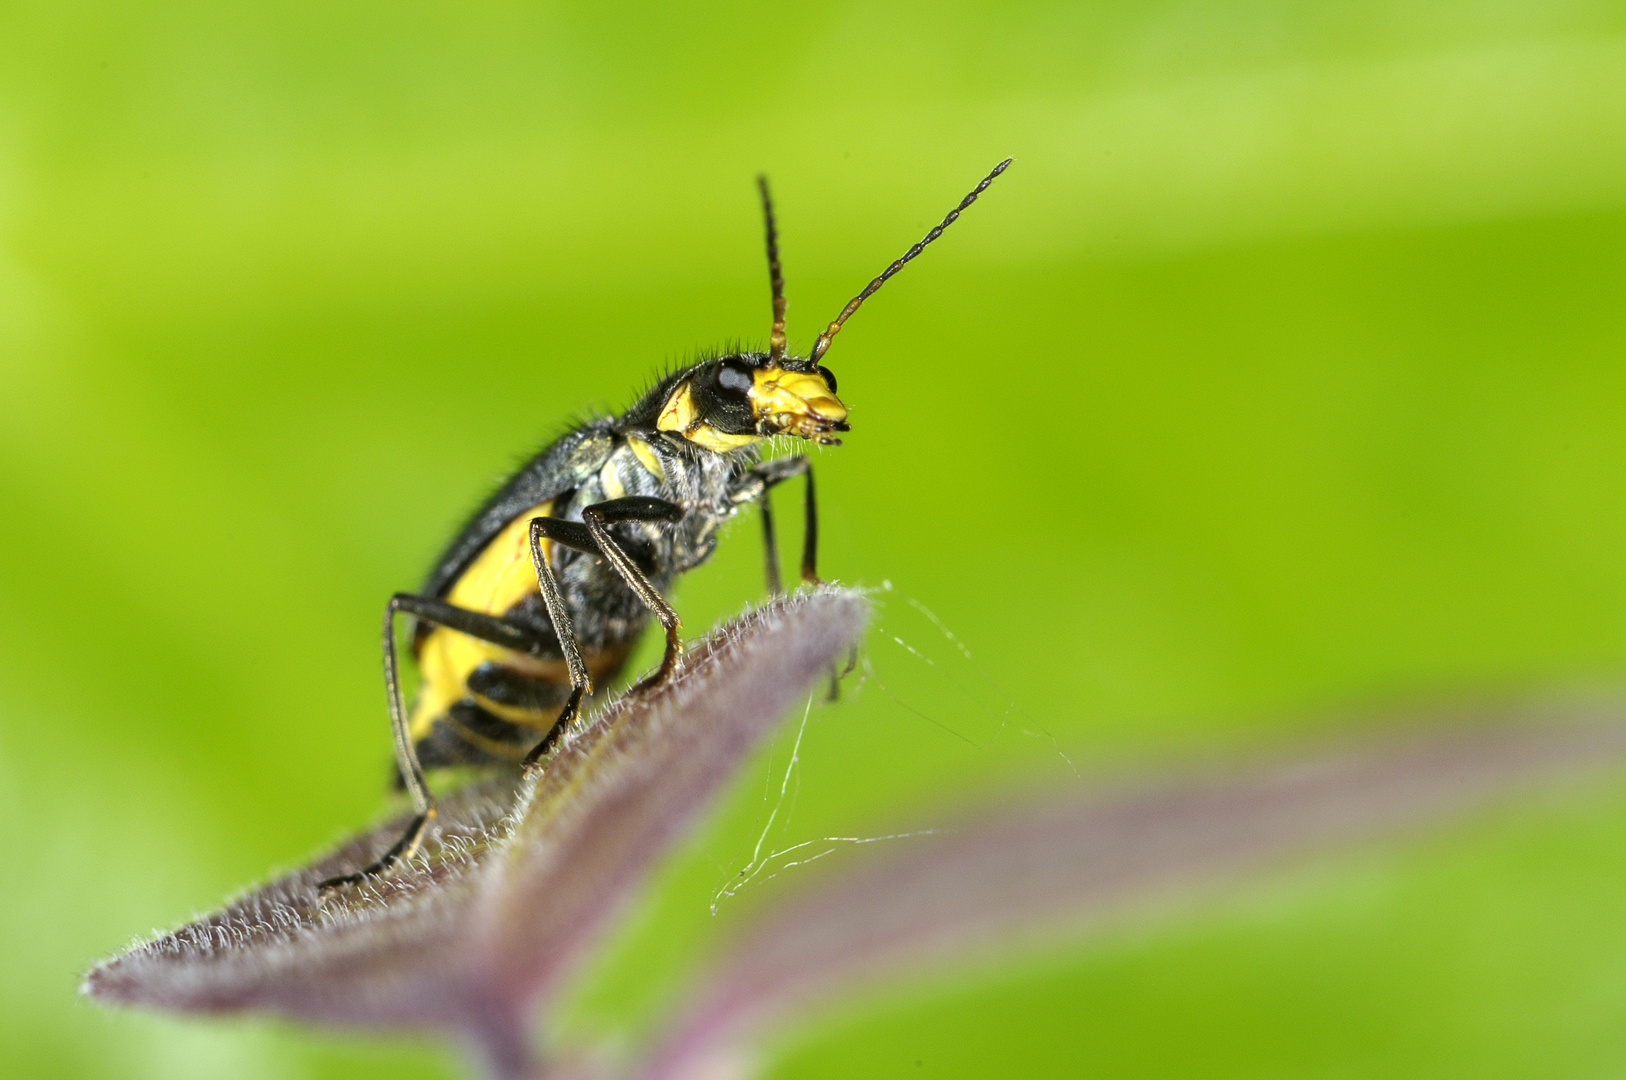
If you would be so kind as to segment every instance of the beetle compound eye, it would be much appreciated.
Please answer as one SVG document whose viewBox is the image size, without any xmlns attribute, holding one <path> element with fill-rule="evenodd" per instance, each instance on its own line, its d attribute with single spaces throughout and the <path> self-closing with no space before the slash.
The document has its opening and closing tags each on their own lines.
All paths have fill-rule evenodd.
<svg viewBox="0 0 1626 1080">
<path fill-rule="evenodd" d="M 833 373 L 828 369 L 820 365 L 817 369 L 818 374 L 823 378 L 828 386 L 829 390 L 833 393 L 837 393 L 837 380 Z"/>
<path fill-rule="evenodd" d="M 743 398 L 753 385 L 753 377 L 749 368 L 730 362 L 726 362 L 719 368 L 716 378 L 717 387 L 724 392 Z"/>
</svg>

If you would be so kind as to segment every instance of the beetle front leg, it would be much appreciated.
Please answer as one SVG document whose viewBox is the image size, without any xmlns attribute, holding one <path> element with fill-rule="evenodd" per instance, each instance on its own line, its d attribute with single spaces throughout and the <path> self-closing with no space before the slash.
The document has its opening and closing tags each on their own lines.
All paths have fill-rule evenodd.
<svg viewBox="0 0 1626 1080">
<path fill-rule="evenodd" d="M 816 498 L 810 461 L 805 456 L 798 455 L 759 464 L 745 473 L 730 494 L 734 502 L 759 501 L 764 532 L 767 591 L 772 595 L 780 594 L 782 588 L 773 516 L 769 494 L 775 486 L 798 475 L 806 475 L 804 506 L 804 529 L 801 568 L 801 579 L 808 584 L 820 583 L 816 571 L 817 541 L 818 535 Z"/>
</svg>

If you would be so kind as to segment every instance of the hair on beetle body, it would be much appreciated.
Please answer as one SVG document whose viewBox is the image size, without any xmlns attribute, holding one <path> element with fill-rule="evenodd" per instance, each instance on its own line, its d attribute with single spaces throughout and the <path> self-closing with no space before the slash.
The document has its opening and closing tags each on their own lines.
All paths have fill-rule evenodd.
<svg viewBox="0 0 1626 1080">
<path fill-rule="evenodd" d="M 584 696 L 615 678 L 652 615 L 664 628 L 665 650 L 659 667 L 640 686 L 669 679 L 681 649 L 678 615 L 664 598 L 674 580 L 711 556 L 719 527 L 753 501 L 762 509 L 768 591 L 782 589 L 768 491 L 786 480 L 804 477 L 805 505 L 801 579 L 816 583 L 817 515 L 812 471 L 805 455 L 764 456 L 762 450 L 802 442 L 836 446 L 849 426 L 834 374 L 821 362 L 836 334 L 863 302 L 943 232 L 1011 163 L 1003 160 L 935 227 L 848 303 L 803 357 L 789 353 L 777 235 L 766 179 L 758 179 L 765 224 L 773 316 L 766 350 L 735 349 L 703 357 L 660 376 L 621 414 L 577 423 L 518 469 L 476 512 L 448 546 L 417 593 L 396 593 L 385 606 L 383 664 L 398 774 L 417 811 L 402 838 L 369 866 L 320 883 L 323 890 L 363 882 L 414 854 L 436 809 L 423 770 L 454 765 L 539 765 L 580 711 Z M 411 647 L 421 678 L 410 709 L 401 692 L 394 620 L 403 614 L 413 620 Z"/>
</svg>

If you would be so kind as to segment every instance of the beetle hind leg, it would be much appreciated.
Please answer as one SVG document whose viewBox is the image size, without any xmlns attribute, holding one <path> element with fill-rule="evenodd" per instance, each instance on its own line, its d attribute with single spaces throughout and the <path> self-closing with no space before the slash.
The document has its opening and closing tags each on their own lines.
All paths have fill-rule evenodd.
<svg viewBox="0 0 1626 1080">
<path fill-rule="evenodd" d="M 324 892 L 348 885 L 361 883 L 369 879 L 383 875 L 396 864 L 411 859 L 421 847 L 428 823 L 437 813 L 432 805 L 426 811 L 416 815 L 401 838 L 373 863 L 356 872 L 326 879 L 318 883 L 317 888 Z"/>
<path fill-rule="evenodd" d="M 429 821 L 436 816 L 436 808 L 413 743 L 401 691 L 394 623 L 397 614 L 404 614 L 510 648 L 528 650 L 538 643 L 530 632 L 495 617 L 463 609 L 434 598 L 398 593 L 391 597 L 385 609 L 382 632 L 383 662 L 387 701 L 396 753 L 398 774 L 418 811 L 402 837 L 372 864 L 355 873 L 333 877 L 318 883 L 317 890 L 324 892 L 381 875 L 399 863 L 411 858 L 420 849 Z"/>
</svg>

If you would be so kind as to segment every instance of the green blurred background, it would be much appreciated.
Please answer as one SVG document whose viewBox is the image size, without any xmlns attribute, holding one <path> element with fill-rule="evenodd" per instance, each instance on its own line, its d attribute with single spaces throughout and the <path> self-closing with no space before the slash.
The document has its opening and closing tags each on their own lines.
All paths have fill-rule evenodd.
<svg viewBox="0 0 1626 1080">
<path fill-rule="evenodd" d="M 1514 689 L 1614 684 L 1626 653 L 1626 4 L 1543 0 L 713 5 L 38 3 L 0 5 L 0 506 L 0 1071 L 19 1076 L 330 1077 L 457 1075 L 461 1063 L 436 1046 L 315 1034 L 267 1021 L 194 1022 L 101 1010 L 73 998 L 79 971 L 150 927 L 171 925 L 382 812 L 388 747 L 375 634 L 384 598 L 414 585 L 460 519 L 512 465 L 585 411 L 623 406 L 653 369 L 723 342 L 764 339 L 769 312 L 753 174 L 775 182 L 796 346 L 1007 153 L 1018 162 L 938 245 L 865 307 L 830 353 L 855 431 L 819 461 L 826 573 L 885 591 L 858 692 L 810 718 L 792 812 L 777 819 L 772 846 L 932 819 L 932 805 L 1025 776 L 1063 785 L 1120 762 L 1304 737 L 1336 717 Z M 1441 831 L 1315 861 L 1083 948 L 849 1005 L 774 1045 L 773 1076 L 1619 1076 L 1626 1063 L 1626 784 L 1520 799 Z M 788 753 L 785 737 L 754 764 L 707 833 L 671 865 L 556 1023 L 558 1038 L 635 1037 L 728 916 L 708 913 L 711 890 L 749 855 Z M 759 539 L 745 520 L 676 596 L 692 632 L 760 593 Z"/>
</svg>

